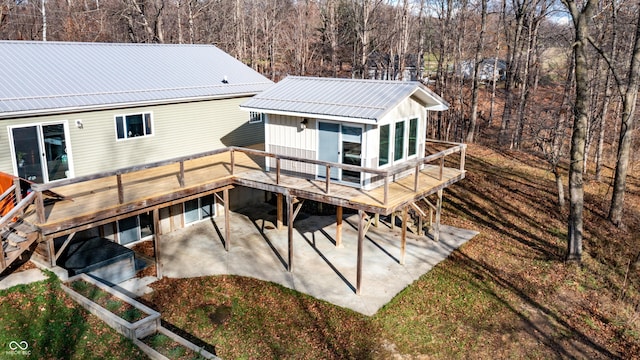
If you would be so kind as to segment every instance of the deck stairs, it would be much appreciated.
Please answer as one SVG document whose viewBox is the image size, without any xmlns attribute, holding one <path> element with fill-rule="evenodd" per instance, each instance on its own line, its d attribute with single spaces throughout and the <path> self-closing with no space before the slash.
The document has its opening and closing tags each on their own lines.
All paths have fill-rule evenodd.
<svg viewBox="0 0 640 360">
<path fill-rule="evenodd" d="M 39 237 L 39 232 L 38 228 L 19 219 L 16 221 L 12 221 L 4 225 L 0 230 L 0 238 L 2 245 L 2 256 L 4 257 L 4 261 L 0 261 L 0 273 L 13 264 L 16 260 L 20 259 L 23 254 L 29 250 Z"/>
</svg>

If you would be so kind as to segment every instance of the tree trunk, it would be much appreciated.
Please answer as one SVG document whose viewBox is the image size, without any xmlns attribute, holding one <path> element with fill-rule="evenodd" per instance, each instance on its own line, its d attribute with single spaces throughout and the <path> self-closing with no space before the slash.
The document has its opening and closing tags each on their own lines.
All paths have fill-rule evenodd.
<svg viewBox="0 0 640 360">
<path fill-rule="evenodd" d="M 640 15 L 639 13 L 636 28 L 634 46 L 629 71 L 626 89 L 623 99 L 623 108 L 618 150 L 616 168 L 613 189 L 613 194 L 608 218 L 614 224 L 618 226 L 622 226 L 622 216 L 624 204 L 624 198 L 626 186 L 626 180 L 629 164 L 630 149 L 632 140 L 633 123 L 638 92 L 638 88 L 640 85 Z"/>
<path fill-rule="evenodd" d="M 481 21 L 479 37 L 474 59 L 473 80 L 472 91 L 471 110 L 469 126 L 465 141 L 471 144 L 474 140 L 478 114 L 478 104 L 479 82 L 478 75 L 481 58 L 481 55 L 484 44 L 484 37 L 486 29 L 487 5 L 487 0 L 481 0 Z"/>
<path fill-rule="evenodd" d="M 562 0 L 571 14 L 575 29 L 574 53 L 576 88 L 576 97 L 574 105 L 574 121 L 570 154 L 569 181 L 570 211 L 568 222 L 568 245 L 566 257 L 567 261 L 581 261 L 582 251 L 584 198 L 583 175 L 584 155 L 589 104 L 589 79 L 586 48 L 588 41 L 588 22 L 591 18 L 592 8 L 595 7 L 596 0 L 588 0 L 580 11 L 577 7 L 576 0 Z"/>
</svg>

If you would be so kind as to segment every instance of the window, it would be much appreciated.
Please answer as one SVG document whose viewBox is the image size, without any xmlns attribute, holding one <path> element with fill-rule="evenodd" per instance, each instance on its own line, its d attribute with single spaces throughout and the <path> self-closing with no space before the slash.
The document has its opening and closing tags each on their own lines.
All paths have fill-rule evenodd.
<svg viewBox="0 0 640 360">
<path fill-rule="evenodd" d="M 394 161 L 400 160 L 404 158 L 404 149 L 405 127 L 405 121 L 400 121 L 395 124 L 394 151 Z"/>
<path fill-rule="evenodd" d="M 136 137 L 152 135 L 152 121 L 150 113 L 139 113 L 141 114 L 119 115 L 115 117 L 116 127 L 117 139 L 126 139 Z"/>
<path fill-rule="evenodd" d="M 215 199 L 214 195 L 207 195 L 200 198 L 187 201 L 184 204 L 184 216 L 185 224 L 189 224 L 194 222 L 215 216 Z"/>
<path fill-rule="evenodd" d="M 412 156 L 417 154 L 417 144 L 418 144 L 417 140 L 418 128 L 418 120 L 417 118 L 413 118 L 409 120 L 409 127 L 408 150 L 408 156 Z"/>
<path fill-rule="evenodd" d="M 378 166 L 382 166 L 388 164 L 390 160 L 389 157 L 390 135 L 390 125 L 384 125 L 380 127 L 379 134 L 380 136 L 379 149 L 379 155 Z"/>
<path fill-rule="evenodd" d="M 259 123 L 263 122 L 264 115 L 263 113 L 255 112 L 250 112 L 250 115 L 249 124 Z"/>
</svg>

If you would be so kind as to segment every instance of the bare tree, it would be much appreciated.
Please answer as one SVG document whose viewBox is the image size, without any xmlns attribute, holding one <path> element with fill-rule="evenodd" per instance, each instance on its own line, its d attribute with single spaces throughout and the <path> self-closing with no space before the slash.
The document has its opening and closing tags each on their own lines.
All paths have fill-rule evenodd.
<svg viewBox="0 0 640 360">
<path fill-rule="evenodd" d="M 566 260 L 581 261 L 582 253 L 584 197 L 583 178 L 584 156 L 589 104 L 589 81 L 587 53 L 586 48 L 588 44 L 589 32 L 589 23 L 597 0 L 588 0 L 580 4 L 577 0 L 563 0 L 563 4 L 566 6 L 573 21 L 575 34 L 574 45 L 574 69 L 576 85 L 576 94 L 574 106 L 574 113 L 573 128 L 570 152 L 569 185 L 570 211 L 568 222 L 568 246 Z"/>
<path fill-rule="evenodd" d="M 478 76 L 482 52 L 484 45 L 484 37 L 486 29 L 487 9 L 487 0 L 481 0 L 481 20 L 479 37 L 475 52 L 473 72 L 472 94 L 471 107 L 470 120 L 465 141 L 468 143 L 472 143 L 474 141 L 475 131 L 477 125 L 478 109 L 479 78 Z"/>
<path fill-rule="evenodd" d="M 611 204 L 608 217 L 611 222 L 619 226 L 622 226 L 622 216 L 624 205 L 624 197 L 626 189 L 626 179 L 628 171 L 634 118 L 638 94 L 638 89 L 640 85 L 640 14 L 636 11 L 637 16 L 633 50 L 631 56 L 626 83 L 619 82 L 617 85 L 622 97 L 622 113 L 621 126 L 618 144 L 618 149 L 616 167 Z"/>
</svg>

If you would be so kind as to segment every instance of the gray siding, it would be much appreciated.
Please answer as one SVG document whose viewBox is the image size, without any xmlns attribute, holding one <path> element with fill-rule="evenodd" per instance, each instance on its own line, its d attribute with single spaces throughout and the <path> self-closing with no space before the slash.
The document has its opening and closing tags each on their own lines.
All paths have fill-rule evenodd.
<svg viewBox="0 0 640 360">
<path fill-rule="evenodd" d="M 67 121 L 69 128 L 69 143 L 75 176 L 79 176 L 172 158 L 211 150 L 231 145 L 242 146 L 264 143 L 264 123 L 248 124 L 249 114 L 239 109 L 239 104 L 246 101 L 247 97 L 238 98 L 132 108 L 123 110 L 109 110 L 8 120 L 0 120 L 3 130 L 0 134 L 0 171 L 13 173 L 8 126 Z M 153 135 L 117 141 L 114 116 L 121 114 L 130 114 L 151 111 L 153 119 Z M 75 125 L 75 120 L 81 120 L 83 124 L 82 130 Z"/>
</svg>

